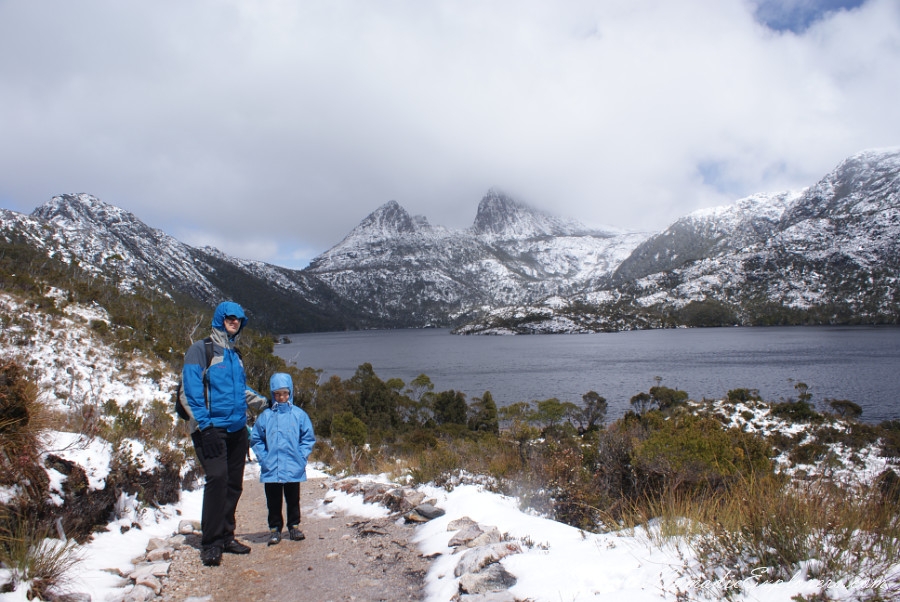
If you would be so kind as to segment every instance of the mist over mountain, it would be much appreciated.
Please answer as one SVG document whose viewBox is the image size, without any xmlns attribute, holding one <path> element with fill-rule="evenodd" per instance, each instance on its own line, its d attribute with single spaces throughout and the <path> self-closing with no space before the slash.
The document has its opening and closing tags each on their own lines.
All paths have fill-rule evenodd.
<svg viewBox="0 0 900 602">
<path fill-rule="evenodd" d="M 803 191 L 757 194 L 730 205 L 691 213 L 657 234 L 598 229 L 532 209 L 494 188 L 482 197 L 472 226 L 461 230 L 431 225 L 424 216 L 411 216 L 397 201 L 389 201 L 364 218 L 344 239 L 300 270 L 231 257 L 211 247 L 195 248 L 141 222 L 136 216 L 87 194 L 58 195 L 28 215 L 0 209 L 0 237 L 8 243 L 23 244 L 115 283 L 124 294 L 146 287 L 169 296 L 183 296 L 210 307 L 226 297 L 244 305 L 258 327 L 279 333 L 348 329 L 443 326 L 467 333 L 572 332 L 694 325 L 818 323 L 897 323 L 900 263 L 900 148 L 863 151 L 847 159 L 816 183 Z"/>
<path fill-rule="evenodd" d="M 548 299 L 539 304 L 494 309 L 462 330 L 466 332 L 573 332 L 678 326 L 897 323 L 900 312 L 900 254 L 900 147 L 865 151 L 848 158 L 814 185 L 802 191 L 752 195 L 732 205 L 699 211 L 685 217 L 639 244 L 610 276 L 598 279 L 583 294 L 561 299 Z"/>
</svg>

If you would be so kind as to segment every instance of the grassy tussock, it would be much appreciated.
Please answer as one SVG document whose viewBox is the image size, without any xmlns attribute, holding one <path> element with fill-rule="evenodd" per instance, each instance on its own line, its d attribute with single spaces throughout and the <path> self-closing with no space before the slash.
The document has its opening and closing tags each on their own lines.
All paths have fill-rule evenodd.
<svg viewBox="0 0 900 602">
<path fill-rule="evenodd" d="M 20 583 L 29 583 L 28 596 L 46 600 L 49 593 L 57 591 L 66 584 L 66 574 L 80 559 L 76 543 L 72 540 L 63 541 L 50 539 L 48 529 L 37 524 L 27 515 L 12 515 L 7 509 L 3 508 L 0 512 L 0 563 L 11 572 L 12 580 L 2 586 L 2 591 L 14 591 Z"/>
<path fill-rule="evenodd" d="M 22 505 L 18 511 L 0 504 L 0 563 L 11 572 L 12 580 L 1 587 L 12 592 L 20 582 L 30 582 L 30 591 L 33 596 L 43 597 L 49 590 L 60 586 L 67 570 L 78 560 L 74 542 L 61 542 L 57 545 L 47 538 L 50 528 L 38 521 L 33 512 L 26 511 L 45 498 L 46 491 L 46 476 L 39 462 L 42 435 L 52 419 L 44 406 L 37 401 L 37 390 L 20 366 L 12 362 L 2 362 L 0 366 L 0 484 L 19 489 L 18 497 Z"/>
</svg>

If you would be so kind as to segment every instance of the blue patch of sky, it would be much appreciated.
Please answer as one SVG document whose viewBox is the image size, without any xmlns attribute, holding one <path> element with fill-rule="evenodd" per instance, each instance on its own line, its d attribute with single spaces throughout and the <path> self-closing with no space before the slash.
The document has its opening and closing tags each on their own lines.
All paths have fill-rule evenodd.
<svg viewBox="0 0 900 602">
<path fill-rule="evenodd" d="M 843 10 L 852 10 L 865 4 L 866 0 L 760 0 L 756 5 L 755 16 L 757 20 L 773 30 L 781 32 L 788 31 L 795 33 L 804 33 L 811 25 L 832 13 Z"/>
<path fill-rule="evenodd" d="M 0 194 L 0 208 L 10 210 L 21 213 L 30 213 L 35 207 L 27 207 L 19 200 L 7 195 Z"/>
<path fill-rule="evenodd" d="M 741 190 L 738 182 L 727 176 L 727 163 L 723 161 L 709 160 L 699 162 L 697 168 L 704 185 L 709 187 L 720 193 L 728 195 L 733 195 L 740 194 Z"/>
</svg>

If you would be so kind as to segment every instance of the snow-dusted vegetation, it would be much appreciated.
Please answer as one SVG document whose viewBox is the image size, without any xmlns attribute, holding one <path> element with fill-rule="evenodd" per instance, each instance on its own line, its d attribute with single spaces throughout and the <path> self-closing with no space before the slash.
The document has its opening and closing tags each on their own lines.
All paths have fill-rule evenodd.
<svg viewBox="0 0 900 602">
<path fill-rule="evenodd" d="M 175 512 L 201 479 L 184 425 L 175 419 L 170 398 L 184 349 L 207 333 L 209 318 L 202 302 L 234 292 L 260 302 L 249 311 L 265 325 L 301 324 L 304 329 L 438 324 L 482 316 L 458 332 L 496 334 L 586 332 L 662 327 L 805 323 L 897 323 L 898 150 L 860 152 L 803 193 L 755 196 L 726 209 L 695 213 L 655 237 L 596 230 L 527 209 L 493 190 L 484 198 L 472 229 L 452 233 L 389 203 L 370 215 L 342 242 L 302 272 L 230 258 L 214 249 L 194 249 L 142 224 L 136 217 L 87 195 L 59 196 L 30 216 L 0 212 L 0 594 L 46 599 L 63 590 L 78 558 L 115 537 L 127 537 L 132 546 L 156 528 L 169 529 Z M 333 476 L 377 475 L 423 489 L 450 507 L 466 505 L 471 492 L 515 509 L 504 516 L 522 554 L 502 562 L 521 579 L 510 591 L 522 599 L 588 599 L 609 591 L 645 599 L 891 599 L 900 596 L 900 475 L 900 420 L 870 424 L 850 400 L 814 400 L 799 382 L 796 400 L 763 400 L 751 389 L 734 389 L 722 400 L 697 400 L 661 385 L 635 394 L 625 415 L 607 418 L 605 399 L 591 390 L 577 403 L 553 398 L 497 407 L 489 391 L 471 400 L 457 391 L 436 391 L 427 376 L 384 381 L 365 363 L 350 378 L 321 380 L 317 370 L 289 367 L 272 354 L 274 337 L 246 330 L 241 341 L 249 384 L 263 393 L 272 371 L 293 371 L 297 402 L 305 405 L 321 441 L 313 456 Z M 570 583 L 549 582 L 553 592 L 534 583 L 542 563 L 577 570 Z M 431 600 L 448 600 L 459 584 L 442 572 L 429 575 Z M 126 594 L 107 583 L 95 590 L 114 597 Z M 584 544 L 606 547 L 599 558 L 585 554 Z M 595 565 L 564 560 L 575 551 Z M 439 538 L 432 532 L 422 546 L 430 550 Z"/>
<path fill-rule="evenodd" d="M 410 383 L 383 382 L 364 365 L 352 379 L 319 383 L 305 370 L 298 375 L 298 399 L 317 402 L 309 409 L 323 443 L 315 452 L 326 471 L 341 477 L 382 472 L 381 478 L 418 486 L 450 511 L 497 523 L 521 552 L 502 561 L 518 583 L 509 592 L 532 600 L 562 592 L 574 600 L 590 599 L 601 592 L 630 593 L 640 599 L 777 599 L 798 595 L 813 599 L 886 599 L 898 593 L 900 571 L 892 551 L 900 541 L 896 499 L 900 431 L 895 424 L 871 425 L 854 419 L 854 404 L 837 402 L 819 412 L 801 386 L 796 400 L 773 404 L 742 388 L 717 401 L 691 401 L 685 393 L 658 386 L 634 396 L 631 413 L 608 422 L 603 397 L 587 394 L 580 405 L 545 399 L 498 409 L 488 395 L 471 401 L 451 392 L 433 392 L 426 375 Z M 128 573 L 110 549 L 139 549 L 148 538 L 170 533 L 179 508 L 197 509 L 194 494 L 185 492 L 198 483 L 191 447 L 173 419 L 166 399 L 174 383 L 173 368 L 150 352 L 123 351 L 102 333 L 118 329 L 102 306 L 71 301 L 57 289 L 46 290 L 53 306 L 2 293 L 3 402 L 6 421 L 0 432 L 7 465 L 0 493 L 5 538 L 31 543 L 5 547 L 1 575 L 9 596 L 22 600 L 27 592 L 44 599 L 66 589 L 122 598 L 129 589 L 103 568 Z M 439 567 L 428 575 L 428 599 L 447 600 L 460 585 Z M 422 527 L 421 548 L 428 553 L 448 545 L 432 525 Z M 566 565 L 567 580 L 530 580 L 529 575 Z M 14 420 L 15 395 L 25 396 L 27 421 Z M 377 414 L 372 395 L 388 404 Z"/>
</svg>

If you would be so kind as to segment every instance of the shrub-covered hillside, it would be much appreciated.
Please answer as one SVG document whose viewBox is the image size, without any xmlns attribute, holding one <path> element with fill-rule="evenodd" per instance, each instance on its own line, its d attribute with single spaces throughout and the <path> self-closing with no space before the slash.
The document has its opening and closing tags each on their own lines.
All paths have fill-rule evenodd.
<svg viewBox="0 0 900 602">
<path fill-rule="evenodd" d="M 754 390 L 736 389 L 719 401 L 695 401 L 685 392 L 658 385 L 632 397 L 632 411 L 610 418 L 602 392 L 587 391 L 578 403 L 557 399 L 531 400 L 498 409 L 490 392 L 471 399 L 456 390 L 437 391 L 426 374 L 407 382 L 380 378 L 369 364 L 360 365 L 353 377 L 322 380 L 316 369 L 297 370 L 273 355 L 273 338 L 248 330 L 240 341 L 250 384 L 263 394 L 274 370 L 288 370 L 294 375 L 295 400 L 311 415 L 319 440 L 313 456 L 336 475 L 383 473 L 406 482 L 451 487 L 468 481 L 515 497 L 533 511 L 589 532 L 624 532 L 651 525 L 660 545 L 674 544 L 688 551 L 682 571 L 699 579 L 722 580 L 721 566 L 733 568 L 729 578 L 746 578 L 755 567 L 767 567 L 762 578 L 777 581 L 814 568 L 820 579 L 854 583 L 860 599 L 890 599 L 900 593 L 896 554 L 900 540 L 900 476 L 900 421 L 872 425 L 859 421 L 859 406 L 848 400 L 814 400 L 799 382 L 797 399 L 775 403 L 762 400 Z M 73 556 L 65 554 L 134 504 L 152 507 L 170 503 L 200 478 L 182 425 L 174 419 L 170 398 L 181 356 L 190 341 L 206 335 L 210 318 L 206 311 L 162 297 L 117 295 L 113 286 L 81 276 L 76 268 L 7 248 L 0 261 L 0 435 L 0 577 L 5 592 L 27 583 L 33 596 L 50 597 Z M 87 446 L 106 463 L 80 465 L 72 460 L 71 446 Z M 40 544 L 48 536 L 69 542 L 50 555 Z"/>
</svg>

